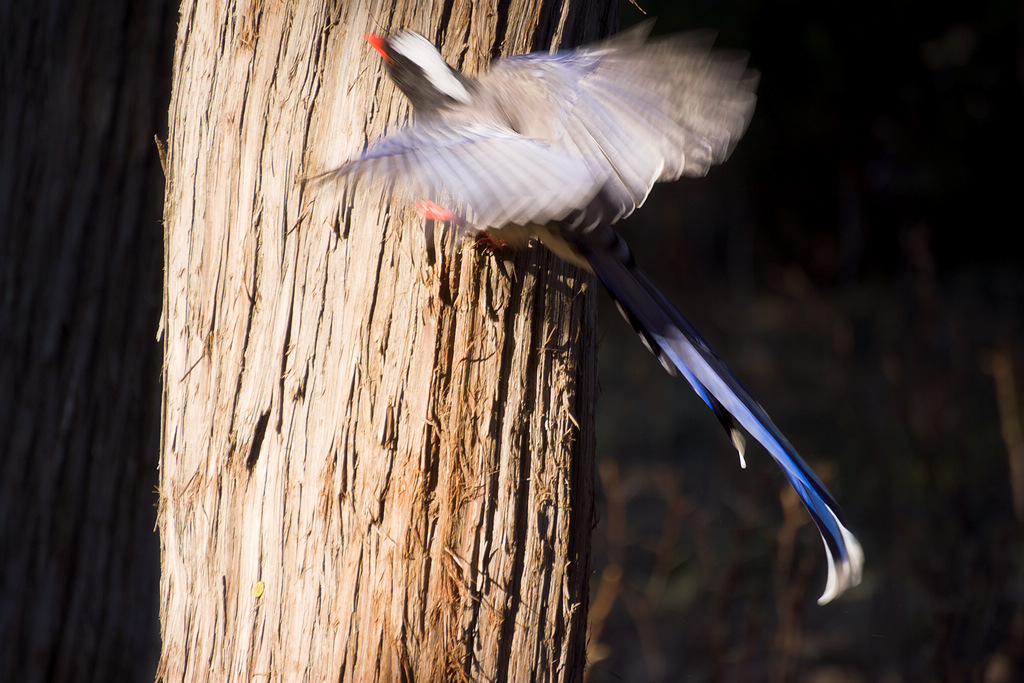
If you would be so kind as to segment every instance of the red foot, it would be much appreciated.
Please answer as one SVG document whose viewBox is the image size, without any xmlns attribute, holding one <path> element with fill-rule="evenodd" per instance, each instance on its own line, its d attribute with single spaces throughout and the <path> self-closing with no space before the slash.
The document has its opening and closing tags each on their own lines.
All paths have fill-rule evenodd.
<svg viewBox="0 0 1024 683">
<path fill-rule="evenodd" d="M 446 222 L 458 222 L 458 217 L 452 212 L 428 200 L 416 202 L 415 207 L 418 213 L 425 219 Z"/>
<path fill-rule="evenodd" d="M 505 246 L 506 242 L 502 239 L 492 237 L 489 233 L 483 232 L 477 238 L 476 243 L 484 248 L 497 249 Z"/>
</svg>

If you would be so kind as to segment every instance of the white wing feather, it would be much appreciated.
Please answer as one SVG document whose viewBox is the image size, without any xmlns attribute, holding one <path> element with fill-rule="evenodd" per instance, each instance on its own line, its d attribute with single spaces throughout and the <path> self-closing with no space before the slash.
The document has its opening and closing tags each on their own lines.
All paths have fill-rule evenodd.
<svg viewBox="0 0 1024 683">
<path fill-rule="evenodd" d="M 571 210 L 589 203 L 602 185 L 602 179 L 595 177 L 591 166 L 577 152 L 495 127 L 479 125 L 446 126 L 432 121 L 396 130 L 370 144 L 361 156 L 337 169 L 319 176 L 315 180 L 348 179 L 353 183 L 366 176 L 390 181 L 411 200 L 429 199 L 461 214 L 479 229 L 498 228 L 508 224 L 526 225 L 532 222 L 545 223 L 562 219 Z"/>
</svg>

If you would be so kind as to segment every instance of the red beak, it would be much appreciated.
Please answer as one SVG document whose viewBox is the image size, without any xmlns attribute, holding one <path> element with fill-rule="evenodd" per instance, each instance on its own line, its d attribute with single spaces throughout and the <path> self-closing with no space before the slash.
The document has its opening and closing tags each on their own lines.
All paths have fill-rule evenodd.
<svg viewBox="0 0 1024 683">
<path fill-rule="evenodd" d="M 393 60 L 389 56 L 386 50 L 386 43 L 384 39 L 372 33 L 365 34 L 365 38 L 370 45 L 379 52 L 385 61 L 390 64 L 393 64 Z"/>
</svg>

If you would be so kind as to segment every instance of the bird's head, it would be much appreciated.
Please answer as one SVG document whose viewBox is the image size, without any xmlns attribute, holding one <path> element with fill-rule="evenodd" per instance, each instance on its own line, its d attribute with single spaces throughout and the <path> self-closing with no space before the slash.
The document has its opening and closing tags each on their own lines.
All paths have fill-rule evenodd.
<svg viewBox="0 0 1024 683">
<path fill-rule="evenodd" d="M 366 34 L 366 39 L 383 57 L 390 77 L 410 101 L 418 114 L 431 114 L 459 103 L 470 104 L 473 81 L 448 65 L 435 47 L 424 37 L 414 32 L 406 31 L 387 39 L 373 34 Z"/>
</svg>

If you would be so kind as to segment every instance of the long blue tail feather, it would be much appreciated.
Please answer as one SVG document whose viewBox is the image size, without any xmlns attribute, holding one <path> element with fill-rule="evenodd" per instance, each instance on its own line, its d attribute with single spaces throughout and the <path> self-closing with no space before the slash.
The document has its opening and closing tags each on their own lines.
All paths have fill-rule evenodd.
<svg viewBox="0 0 1024 683">
<path fill-rule="evenodd" d="M 828 576 L 825 589 L 818 602 L 823 605 L 860 582 L 864 558 L 861 546 L 842 520 L 842 514 L 835 500 L 758 403 L 751 396 L 688 320 L 635 264 L 626 245 L 610 226 L 601 225 L 590 231 L 574 236 L 576 245 L 629 322 L 670 373 L 680 373 L 716 415 L 737 448 L 743 465 L 745 440 L 736 425 L 740 425 L 767 450 L 779 465 L 809 512 L 822 537 L 828 559 Z"/>
</svg>

